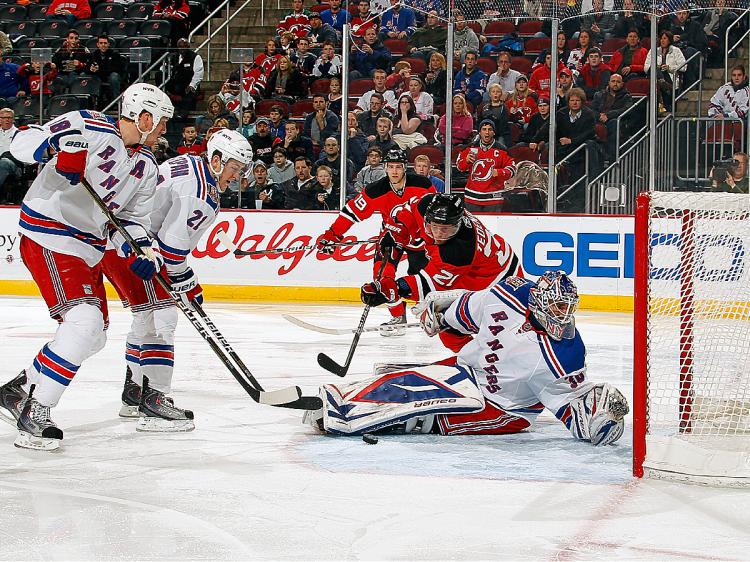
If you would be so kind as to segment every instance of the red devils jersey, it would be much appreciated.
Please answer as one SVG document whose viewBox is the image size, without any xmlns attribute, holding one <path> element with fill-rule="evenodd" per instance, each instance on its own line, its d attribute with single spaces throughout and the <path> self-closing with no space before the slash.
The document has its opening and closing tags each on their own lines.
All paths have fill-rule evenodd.
<svg viewBox="0 0 750 562">
<path fill-rule="evenodd" d="M 260 67 L 267 79 L 270 74 L 276 67 L 278 60 L 282 55 L 277 53 L 272 55 L 269 55 L 264 52 L 258 55 L 254 61 L 256 66 Z"/>
<path fill-rule="evenodd" d="M 348 201 L 329 229 L 338 235 L 343 236 L 354 223 L 363 221 L 379 211 L 384 221 L 395 207 L 404 203 L 415 197 L 421 197 L 426 193 L 435 193 L 436 191 L 430 180 L 423 176 L 407 173 L 405 187 L 400 195 L 393 191 L 387 176 L 366 186 L 358 196 Z"/>
<path fill-rule="evenodd" d="M 242 82 L 242 86 L 246 92 L 247 92 L 252 96 L 258 98 L 263 98 L 265 94 L 265 90 L 267 82 L 267 77 L 263 70 L 260 67 L 254 66 L 247 72 L 243 74 Z"/>
<path fill-rule="evenodd" d="M 309 14 L 306 10 L 300 13 L 292 12 L 288 13 L 279 23 L 276 30 L 276 34 L 280 36 L 285 32 L 291 32 L 298 38 L 306 36 L 310 30 L 310 21 Z"/>
<path fill-rule="evenodd" d="M 518 258 L 511 247 L 501 236 L 492 233 L 475 217 L 467 212 L 455 236 L 438 246 L 425 230 L 424 215 L 434 195 L 428 194 L 419 199 L 415 198 L 393 210 L 387 222 L 400 231 L 399 237 L 406 235 L 412 239 L 424 239 L 429 262 L 425 268 L 417 274 L 398 279 L 399 295 L 421 301 L 428 292 L 455 289 L 482 290 L 510 276 L 523 277 L 523 271 Z"/>
<path fill-rule="evenodd" d="M 456 162 L 457 169 L 465 172 L 470 170 L 469 178 L 465 187 L 465 201 L 477 205 L 489 205 L 502 201 L 502 193 L 506 181 L 515 175 L 516 171 L 513 159 L 503 150 L 495 146 L 485 149 L 480 146 L 466 148 L 459 155 Z M 472 166 L 468 161 L 468 156 L 471 151 L 476 151 L 477 157 Z"/>
</svg>

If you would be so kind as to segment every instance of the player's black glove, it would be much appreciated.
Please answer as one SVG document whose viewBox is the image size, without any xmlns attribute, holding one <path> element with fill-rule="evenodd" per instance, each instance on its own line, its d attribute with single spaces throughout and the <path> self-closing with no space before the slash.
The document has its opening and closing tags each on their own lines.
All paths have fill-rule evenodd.
<svg viewBox="0 0 750 562">
<path fill-rule="evenodd" d="M 399 299 L 398 288 L 395 279 L 388 277 L 376 281 L 365 283 L 361 288 L 361 299 L 364 304 L 371 306 L 379 306 L 386 303 L 396 303 Z"/>
</svg>

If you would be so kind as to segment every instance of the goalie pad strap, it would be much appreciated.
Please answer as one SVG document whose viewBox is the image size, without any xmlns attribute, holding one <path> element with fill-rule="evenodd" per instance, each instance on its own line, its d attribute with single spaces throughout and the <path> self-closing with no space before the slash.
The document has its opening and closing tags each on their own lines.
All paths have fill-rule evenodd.
<svg viewBox="0 0 750 562">
<path fill-rule="evenodd" d="M 321 397 L 324 403 L 323 412 L 323 428 L 330 433 L 344 435 L 356 435 L 375 431 L 406 422 L 413 418 L 448 413 L 467 413 L 481 411 L 484 407 L 484 398 L 477 384 L 475 374 L 471 368 L 459 365 L 429 365 L 411 369 L 400 370 L 346 385 L 324 385 L 321 389 Z"/>
</svg>

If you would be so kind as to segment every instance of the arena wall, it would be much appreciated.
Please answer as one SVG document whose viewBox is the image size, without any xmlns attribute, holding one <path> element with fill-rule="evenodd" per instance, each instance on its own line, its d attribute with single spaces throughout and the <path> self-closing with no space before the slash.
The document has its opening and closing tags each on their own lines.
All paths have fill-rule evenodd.
<svg viewBox="0 0 750 562">
<path fill-rule="evenodd" d="M 359 301 L 358 287 L 372 275 L 373 244 L 342 248 L 331 257 L 318 258 L 314 251 L 239 257 L 232 255 L 216 236 L 218 230 L 224 230 L 238 247 L 245 250 L 260 250 L 310 244 L 335 218 L 334 212 L 225 211 L 192 254 L 191 261 L 208 298 L 242 301 Z M 632 310 L 633 290 L 633 273 L 634 221 L 632 216 L 607 216 L 535 215 L 501 216 L 488 215 L 479 217 L 493 232 L 500 233 L 522 257 L 524 270 L 534 278 L 547 269 L 562 269 L 573 276 L 579 288 L 582 309 L 615 311 Z M 3 207 L 0 213 L 0 295 L 38 295 L 37 290 L 21 260 L 18 248 L 18 208 Z M 380 221 L 378 216 L 350 229 L 348 240 L 377 236 Z"/>
</svg>

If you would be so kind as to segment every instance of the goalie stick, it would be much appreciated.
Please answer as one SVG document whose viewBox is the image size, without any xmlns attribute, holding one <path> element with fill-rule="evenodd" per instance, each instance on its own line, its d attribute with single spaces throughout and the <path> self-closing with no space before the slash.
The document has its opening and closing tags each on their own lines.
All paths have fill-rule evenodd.
<svg viewBox="0 0 750 562">
<path fill-rule="evenodd" d="M 282 317 L 289 322 L 301 328 L 329 335 L 344 335 L 352 333 L 356 333 L 356 329 L 351 328 L 339 329 L 330 328 L 314 325 L 296 317 L 288 314 L 282 314 Z M 376 326 L 372 327 L 365 327 L 362 331 L 363 333 L 372 332 L 380 332 L 382 327 Z M 399 328 L 403 327 L 408 328 L 419 327 L 420 323 L 409 323 L 407 324 L 399 325 Z"/>
<path fill-rule="evenodd" d="M 331 357 L 322 352 L 318 354 L 317 361 L 322 368 L 343 378 L 347 373 L 351 364 L 353 356 L 359 340 L 364 329 L 364 325 L 372 305 L 366 304 L 364 309 L 358 326 L 356 330 L 344 365 L 340 365 L 334 361 Z M 381 265 L 375 279 L 379 280 L 383 272 L 388 261 L 384 256 Z"/>
<path fill-rule="evenodd" d="M 265 250 L 239 250 L 226 233 L 222 230 L 216 230 L 216 236 L 235 256 L 244 256 L 265 255 L 287 253 L 312 250 L 318 248 L 317 244 L 302 246 L 269 249 Z M 358 240 L 347 242 L 333 243 L 332 245 L 338 247 L 345 247 L 369 243 L 376 243 L 378 239 L 369 239 L 365 240 Z"/>
<path fill-rule="evenodd" d="M 316 396 L 302 396 L 300 388 L 295 386 L 272 391 L 265 391 L 243 363 L 200 306 L 195 303 L 192 310 L 172 290 L 170 283 L 158 270 L 155 279 L 168 293 L 178 307 L 245 391 L 258 403 L 275 406 L 296 409 L 312 410 L 322 408 L 322 400 Z M 81 183 L 109 221 L 125 239 L 136 254 L 143 256 L 144 252 L 105 204 L 85 177 L 81 177 Z M 196 317 L 196 313 L 202 318 L 213 334 L 223 347 L 222 348 Z M 241 374 L 227 355 L 238 360 L 237 366 L 242 370 Z"/>
</svg>

